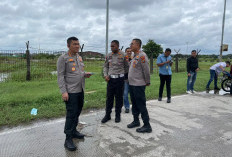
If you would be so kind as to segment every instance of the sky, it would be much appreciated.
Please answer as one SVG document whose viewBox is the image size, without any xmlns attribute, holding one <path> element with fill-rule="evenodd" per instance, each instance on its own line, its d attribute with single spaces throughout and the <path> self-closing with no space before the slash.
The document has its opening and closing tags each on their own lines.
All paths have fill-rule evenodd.
<svg viewBox="0 0 232 157">
<path fill-rule="evenodd" d="M 112 40 L 118 40 L 121 47 L 127 48 L 133 38 L 140 38 L 145 45 L 150 38 L 165 49 L 170 47 L 173 51 L 181 49 L 179 53 L 186 54 L 190 54 L 193 49 L 201 50 L 200 54 L 219 54 L 221 40 L 223 11 L 224 7 L 224 0 L 132 0 L 109 0 L 109 45 Z M 67 50 L 66 39 L 71 36 L 75 36 L 79 39 L 80 43 L 85 45 L 83 50 L 105 53 L 106 27 L 106 0 L 0 0 L 0 50 L 25 50 L 25 41 L 30 41 L 30 50 Z M 232 2 L 227 0 L 224 37 L 224 44 L 229 44 L 229 51 L 222 54 L 232 54 L 232 14 L 231 10 L 232 6 Z"/>
</svg>

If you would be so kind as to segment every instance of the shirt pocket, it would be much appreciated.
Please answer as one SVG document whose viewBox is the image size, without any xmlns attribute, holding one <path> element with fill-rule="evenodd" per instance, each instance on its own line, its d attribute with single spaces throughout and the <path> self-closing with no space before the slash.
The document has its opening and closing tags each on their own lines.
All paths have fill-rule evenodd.
<svg viewBox="0 0 232 157">
<path fill-rule="evenodd" d="M 67 72 L 71 73 L 75 73 L 73 72 L 77 71 L 77 67 L 75 61 L 68 61 L 67 63 L 67 67 L 66 68 Z"/>
<path fill-rule="evenodd" d="M 117 59 L 119 65 L 125 64 L 124 63 L 124 58 L 121 58 L 121 57 Z"/>
</svg>

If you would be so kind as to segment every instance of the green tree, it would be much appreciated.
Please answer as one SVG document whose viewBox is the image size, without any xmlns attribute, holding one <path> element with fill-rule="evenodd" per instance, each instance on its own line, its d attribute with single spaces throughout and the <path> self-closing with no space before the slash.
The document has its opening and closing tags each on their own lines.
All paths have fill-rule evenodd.
<svg viewBox="0 0 232 157">
<path fill-rule="evenodd" d="M 153 58 L 157 58 L 159 54 L 163 53 L 163 48 L 160 46 L 162 45 L 160 45 L 155 42 L 153 41 L 155 40 L 149 39 L 147 43 L 147 44 L 142 46 L 143 50 L 148 56 L 150 59 L 150 72 L 153 73 Z"/>
</svg>

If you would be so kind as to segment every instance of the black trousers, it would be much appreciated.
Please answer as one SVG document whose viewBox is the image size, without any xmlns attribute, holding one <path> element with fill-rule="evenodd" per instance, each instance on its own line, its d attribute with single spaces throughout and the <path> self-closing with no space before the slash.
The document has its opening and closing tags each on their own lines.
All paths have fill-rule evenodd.
<svg viewBox="0 0 232 157">
<path fill-rule="evenodd" d="M 144 125 L 150 124 L 149 123 L 149 115 L 146 107 L 146 103 L 145 90 L 146 86 L 132 86 L 130 85 L 129 87 L 131 100 L 132 104 L 132 113 L 134 117 L 135 122 L 136 121 L 139 120 L 139 115 L 141 112 L 142 121 L 143 119 Z"/>
<path fill-rule="evenodd" d="M 66 103 L 66 120 L 65 124 L 64 133 L 67 135 L 65 136 L 70 136 L 74 133 L 76 132 L 76 128 L 78 124 L 80 114 L 82 110 L 84 102 L 84 93 L 83 91 L 79 93 L 68 93 L 69 97 L 68 101 L 64 103 Z"/>
<path fill-rule="evenodd" d="M 115 78 L 117 79 L 110 78 L 110 79 L 107 85 L 107 92 L 106 109 L 106 115 L 110 116 L 109 115 L 111 114 L 114 102 L 114 96 L 116 100 L 115 110 L 116 114 L 116 116 L 120 115 L 122 106 L 123 106 L 123 100 L 124 84 L 124 77 L 120 77 L 122 78 Z"/>
<path fill-rule="evenodd" d="M 171 98 L 171 75 L 164 75 L 160 74 L 159 77 L 160 75 L 160 82 L 159 93 L 159 97 L 163 98 L 162 97 L 163 93 L 164 85 L 166 82 L 167 97 L 167 98 Z"/>
</svg>

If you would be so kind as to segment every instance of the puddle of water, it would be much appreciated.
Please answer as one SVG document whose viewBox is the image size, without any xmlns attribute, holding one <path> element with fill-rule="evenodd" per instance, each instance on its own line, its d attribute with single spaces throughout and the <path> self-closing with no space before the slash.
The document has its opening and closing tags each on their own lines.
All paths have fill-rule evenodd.
<svg viewBox="0 0 232 157">
<path fill-rule="evenodd" d="M 4 73 L 0 73 L 0 82 L 3 82 L 8 78 L 9 74 Z"/>
</svg>

